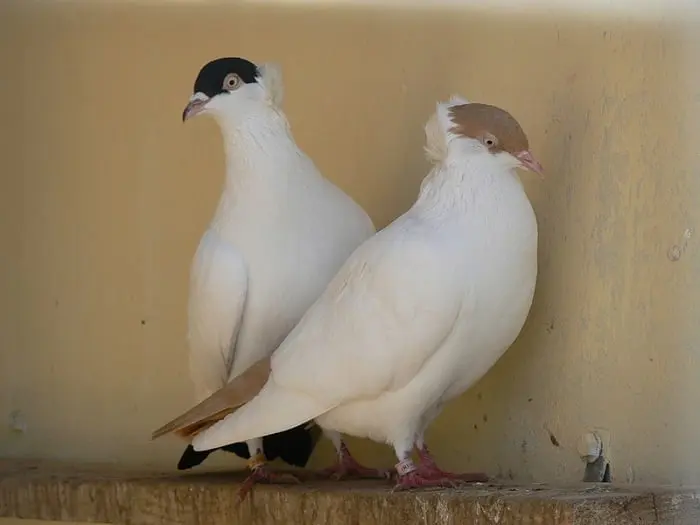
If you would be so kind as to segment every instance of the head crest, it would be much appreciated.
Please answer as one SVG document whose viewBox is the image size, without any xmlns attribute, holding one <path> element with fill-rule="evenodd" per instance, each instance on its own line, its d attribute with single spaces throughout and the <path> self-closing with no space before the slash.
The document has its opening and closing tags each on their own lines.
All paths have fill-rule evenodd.
<svg viewBox="0 0 700 525">
<path fill-rule="evenodd" d="M 270 63 L 266 63 L 259 66 L 260 78 L 259 82 L 267 92 L 269 102 L 276 107 L 281 107 L 283 99 L 284 90 L 283 85 L 281 68 L 278 64 Z"/>
<path fill-rule="evenodd" d="M 443 161 L 447 155 L 447 147 L 450 130 L 453 126 L 450 115 L 450 108 L 458 105 L 469 104 L 469 101 L 457 95 L 452 95 L 447 102 L 438 102 L 436 105 L 436 111 L 431 116 L 425 125 L 426 143 L 424 147 L 427 160 L 432 164 L 437 164 Z"/>
</svg>

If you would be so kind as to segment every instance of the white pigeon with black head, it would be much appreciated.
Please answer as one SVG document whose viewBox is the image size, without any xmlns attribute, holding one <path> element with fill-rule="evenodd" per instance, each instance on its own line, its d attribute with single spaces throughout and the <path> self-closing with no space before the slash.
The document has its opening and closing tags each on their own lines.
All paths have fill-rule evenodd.
<svg viewBox="0 0 700 525">
<path fill-rule="evenodd" d="M 195 81 L 192 95 L 182 114 L 183 123 L 197 115 L 212 115 L 220 127 L 225 149 L 225 178 L 223 190 L 213 217 L 198 246 L 191 269 L 188 311 L 188 337 L 191 375 L 199 402 L 217 391 L 275 349 L 322 291 L 352 251 L 376 230 L 364 210 L 339 188 L 323 177 L 313 162 L 296 144 L 281 106 L 282 84 L 279 68 L 269 64 L 258 66 L 242 57 L 217 58 L 203 66 Z M 293 465 L 304 467 L 321 433 L 316 426 L 301 424 L 265 438 L 254 436 L 244 442 L 224 442 L 219 447 L 249 459 L 250 482 L 276 479 L 266 468 L 264 463 L 277 457 Z M 177 466 L 181 469 L 189 468 L 202 462 L 212 450 L 198 453 L 189 445 Z"/>
<path fill-rule="evenodd" d="M 447 402 L 466 391 L 488 371 L 516 339 L 529 313 L 537 277 L 537 218 L 514 168 L 524 168 L 542 174 L 542 167 L 530 153 L 528 139 L 518 122 L 504 109 L 456 98 L 438 105 L 436 114 L 426 126 L 427 152 L 433 166 L 421 186 L 417 200 L 408 211 L 355 250 L 319 298 L 273 354 L 265 368 L 266 382 L 255 397 L 193 438 L 194 450 L 204 451 L 234 440 L 245 440 L 285 430 L 313 419 L 326 431 L 364 437 L 393 445 L 397 458 L 398 487 L 406 488 L 451 483 L 456 479 L 483 480 L 484 474 L 453 475 L 438 468 L 424 443 L 424 432 Z M 414 447 L 421 458 L 417 466 L 410 457 Z"/>
</svg>

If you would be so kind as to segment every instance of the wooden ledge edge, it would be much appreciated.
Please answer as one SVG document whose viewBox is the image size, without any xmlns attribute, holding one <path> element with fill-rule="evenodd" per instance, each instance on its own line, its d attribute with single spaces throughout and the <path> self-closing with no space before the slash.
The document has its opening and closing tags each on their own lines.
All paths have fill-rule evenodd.
<svg viewBox="0 0 700 525">
<path fill-rule="evenodd" d="M 257 486 L 247 501 L 238 507 L 237 492 L 242 478 L 241 473 L 218 472 L 183 474 L 119 468 L 112 465 L 80 464 L 22 460 L 0 460 L 0 517 L 65 521 L 150 525 L 200 524 L 205 525 L 286 525 L 290 524 L 365 525 L 454 525 L 471 523 L 509 525 L 539 524 L 558 525 L 583 525 L 700 524 L 700 488 L 675 489 L 667 487 L 625 487 L 606 484 L 553 487 L 545 485 L 482 484 L 459 489 L 392 493 L 390 485 L 380 482 L 336 482 L 310 483 L 297 486 Z"/>
</svg>

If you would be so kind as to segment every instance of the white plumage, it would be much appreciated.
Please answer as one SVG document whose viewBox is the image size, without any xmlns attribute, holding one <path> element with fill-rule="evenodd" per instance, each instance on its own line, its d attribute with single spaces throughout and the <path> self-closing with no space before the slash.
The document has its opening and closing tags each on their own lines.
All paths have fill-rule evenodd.
<svg viewBox="0 0 700 525">
<path fill-rule="evenodd" d="M 314 418 L 322 428 L 392 444 L 399 460 L 397 467 L 409 486 L 426 484 L 427 471 L 420 471 L 410 460 L 411 449 L 424 447 L 423 433 L 445 403 L 464 392 L 492 367 L 520 333 L 532 302 L 537 272 L 537 226 L 534 213 L 514 168 L 525 167 L 541 172 L 541 166 L 529 155 L 527 139 L 518 124 L 505 111 L 455 98 L 437 106 L 437 114 L 426 124 L 426 152 L 434 166 L 422 184 L 419 196 L 412 208 L 353 252 L 322 294 L 272 356 L 271 375 L 261 392 L 250 402 L 194 438 L 194 450 L 206 450 L 234 440 L 246 440 L 290 428 Z M 488 134 L 489 111 L 501 119 Z M 513 120 L 499 134 L 504 114 Z M 509 144 L 525 146 L 509 151 Z"/>
<path fill-rule="evenodd" d="M 184 118 L 193 113 L 210 113 L 217 120 L 223 136 L 226 162 L 225 184 L 215 214 L 197 249 L 192 266 L 188 310 L 188 335 L 191 376 L 200 402 L 276 348 L 322 291 L 352 251 L 375 231 L 370 218 L 350 197 L 321 175 L 310 158 L 301 151 L 293 139 L 287 120 L 281 109 L 282 83 L 279 69 L 269 64 L 260 67 L 254 78 L 245 78 L 247 68 L 256 66 L 242 59 L 220 59 L 205 66 L 200 73 Z M 249 443 L 251 456 L 261 449 L 260 440 Z"/>
</svg>

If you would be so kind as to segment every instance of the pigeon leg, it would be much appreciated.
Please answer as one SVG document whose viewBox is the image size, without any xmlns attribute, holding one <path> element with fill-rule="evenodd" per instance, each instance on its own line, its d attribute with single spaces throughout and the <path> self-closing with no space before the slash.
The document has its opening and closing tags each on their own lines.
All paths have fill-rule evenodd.
<svg viewBox="0 0 700 525">
<path fill-rule="evenodd" d="M 351 454 L 347 446 L 342 440 L 338 432 L 323 431 L 333 443 L 337 452 L 337 462 L 332 466 L 323 470 L 319 473 L 321 477 L 329 478 L 337 480 L 352 478 L 359 479 L 386 479 L 390 478 L 391 472 L 365 467 L 355 460 Z"/>
<path fill-rule="evenodd" d="M 420 460 L 417 470 L 424 478 L 439 479 L 447 479 L 469 483 L 478 482 L 487 482 L 488 478 L 485 474 L 476 472 L 472 473 L 453 473 L 444 471 L 438 467 L 428 448 L 424 443 L 420 444 L 417 443 L 416 446 Z"/>
<path fill-rule="evenodd" d="M 412 446 L 408 440 L 405 447 L 398 447 L 395 445 L 397 456 L 400 460 L 395 466 L 398 476 L 398 481 L 393 490 L 398 491 L 426 487 L 454 487 L 458 484 L 453 480 L 448 478 L 442 478 L 435 476 L 429 476 L 417 466 L 416 466 L 411 458 L 411 452 Z"/>
<path fill-rule="evenodd" d="M 399 475 L 399 479 L 393 490 L 394 491 L 410 490 L 416 488 L 455 488 L 457 484 L 455 480 L 443 478 L 444 479 L 431 478 L 423 476 L 417 469 L 413 471 L 404 473 Z M 397 466 L 397 472 L 399 469 L 400 462 Z"/>
<path fill-rule="evenodd" d="M 250 449 L 257 449 L 257 453 L 249 458 L 247 467 L 251 471 L 249 475 L 245 480 L 239 492 L 239 502 L 242 502 L 252 490 L 253 486 L 258 483 L 300 483 L 299 479 L 291 474 L 270 472 L 265 464 L 267 460 L 260 447 Z"/>
</svg>

